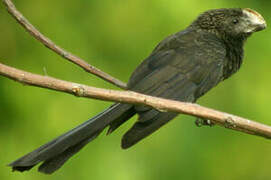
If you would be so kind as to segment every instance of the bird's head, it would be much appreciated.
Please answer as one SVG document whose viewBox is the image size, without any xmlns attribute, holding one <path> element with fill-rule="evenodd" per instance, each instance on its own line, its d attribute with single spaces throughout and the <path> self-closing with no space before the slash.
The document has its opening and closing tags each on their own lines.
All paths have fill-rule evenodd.
<svg viewBox="0 0 271 180">
<path fill-rule="evenodd" d="M 257 12 L 251 9 L 247 8 L 242 9 L 240 8 L 230 8 L 228 9 L 220 9 L 210 10 L 203 13 L 192 23 L 192 26 L 196 26 L 200 29 L 206 31 L 215 33 L 220 36 L 226 36 L 232 38 L 241 38 L 241 37 L 245 39 L 253 33 L 265 29 L 267 25 L 263 17 Z"/>
</svg>

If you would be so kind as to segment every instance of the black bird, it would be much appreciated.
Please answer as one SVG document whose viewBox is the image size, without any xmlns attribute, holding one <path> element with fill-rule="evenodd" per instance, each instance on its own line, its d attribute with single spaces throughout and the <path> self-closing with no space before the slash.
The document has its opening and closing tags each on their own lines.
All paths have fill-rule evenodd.
<svg viewBox="0 0 271 180">
<path fill-rule="evenodd" d="M 231 8 L 229 9 L 220 9 L 210 10 L 203 13 L 184 30 L 176 33 L 161 41 L 153 51 L 136 69 L 133 73 L 128 83 L 128 89 L 134 91 L 150 95 L 181 101 L 190 102 L 194 102 L 212 88 L 222 81 L 228 78 L 239 69 L 242 63 L 243 55 L 243 46 L 247 38 L 253 33 L 262 30 L 266 28 L 266 23 L 262 16 L 255 11 L 250 9 Z M 138 120 L 124 135 L 122 139 L 122 148 L 127 149 L 155 131 L 178 115 L 171 112 L 161 112 L 148 106 L 127 104 L 120 103 L 116 103 L 109 108 L 75 128 L 44 145 L 9 164 L 15 170 L 22 171 L 29 170 L 38 163 L 43 162 L 39 167 L 39 171 L 44 173 L 51 174 L 61 167 L 70 157 L 76 153 L 88 143 L 94 139 L 109 125 L 108 135 L 137 113 L 139 115 Z"/>
</svg>

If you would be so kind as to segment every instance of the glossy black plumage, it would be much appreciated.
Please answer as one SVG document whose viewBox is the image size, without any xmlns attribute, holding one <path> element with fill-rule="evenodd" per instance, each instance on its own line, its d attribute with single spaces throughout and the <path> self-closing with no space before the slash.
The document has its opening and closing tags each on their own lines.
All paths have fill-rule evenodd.
<svg viewBox="0 0 271 180">
<path fill-rule="evenodd" d="M 128 89 L 145 94 L 176 100 L 190 102 L 194 102 L 203 95 L 220 82 L 229 77 L 239 69 L 241 65 L 243 56 L 243 45 L 246 39 L 254 32 L 264 29 L 266 25 L 262 17 L 257 13 L 249 9 L 219 9 L 208 11 L 200 15 L 189 27 L 182 31 L 168 37 L 157 46 L 148 58 L 143 61 L 136 69 L 129 80 Z M 103 129 L 109 126 L 108 135 L 116 129 L 135 114 L 139 115 L 138 121 L 125 133 L 122 139 L 122 148 L 128 148 L 155 131 L 178 115 L 177 114 L 168 112 L 161 112 L 146 106 L 137 106 L 133 105 L 116 103 L 103 112 L 79 126 L 48 143 L 42 146 L 36 150 L 9 164 L 15 170 L 22 171 L 30 169 L 38 163 L 43 162 L 43 164 L 39 167 L 39 171 L 49 174 L 61 167 L 69 158 L 77 152 L 89 142 L 97 137 Z"/>
</svg>

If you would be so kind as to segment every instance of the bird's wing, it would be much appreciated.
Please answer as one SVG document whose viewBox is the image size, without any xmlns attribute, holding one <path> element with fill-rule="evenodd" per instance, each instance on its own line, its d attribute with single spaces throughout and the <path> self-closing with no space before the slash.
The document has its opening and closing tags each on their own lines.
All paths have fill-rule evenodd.
<svg viewBox="0 0 271 180">
<path fill-rule="evenodd" d="M 223 79 L 223 63 L 226 59 L 226 51 L 223 45 L 215 36 L 193 32 L 187 32 L 173 35 L 161 42 L 151 55 L 139 66 L 133 74 L 128 84 L 131 90 L 150 95 L 160 97 L 176 100 L 189 102 L 193 102 L 213 87 Z M 136 106 L 135 108 L 139 114 L 139 119 L 133 126 L 124 136 L 122 140 L 122 148 L 128 148 L 159 128 L 177 115 L 176 113 L 163 113 L 146 106 Z"/>
</svg>

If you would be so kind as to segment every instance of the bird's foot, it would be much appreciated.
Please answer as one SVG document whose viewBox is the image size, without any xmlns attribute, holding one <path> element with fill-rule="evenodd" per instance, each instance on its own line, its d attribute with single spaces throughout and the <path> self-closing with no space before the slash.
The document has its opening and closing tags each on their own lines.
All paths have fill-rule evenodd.
<svg viewBox="0 0 271 180">
<path fill-rule="evenodd" d="M 210 120 L 209 119 L 197 118 L 195 122 L 196 126 L 200 127 L 204 126 L 208 126 L 211 127 L 215 125 L 215 123 L 214 123 Z"/>
</svg>

